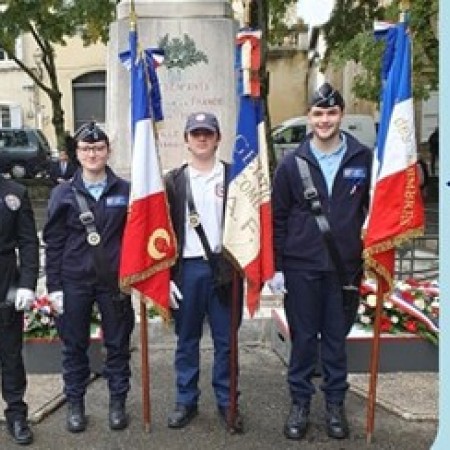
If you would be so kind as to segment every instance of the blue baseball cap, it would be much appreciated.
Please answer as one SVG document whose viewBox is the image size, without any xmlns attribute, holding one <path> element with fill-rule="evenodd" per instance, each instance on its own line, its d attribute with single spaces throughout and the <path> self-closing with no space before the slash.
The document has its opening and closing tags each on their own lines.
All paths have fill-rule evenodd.
<svg viewBox="0 0 450 450">
<path fill-rule="evenodd" d="M 203 129 L 211 131 L 220 134 L 220 129 L 219 124 L 217 118 L 214 114 L 205 112 L 196 112 L 198 113 L 193 113 L 188 116 L 185 127 L 185 133 L 189 133 L 196 130 Z"/>
</svg>

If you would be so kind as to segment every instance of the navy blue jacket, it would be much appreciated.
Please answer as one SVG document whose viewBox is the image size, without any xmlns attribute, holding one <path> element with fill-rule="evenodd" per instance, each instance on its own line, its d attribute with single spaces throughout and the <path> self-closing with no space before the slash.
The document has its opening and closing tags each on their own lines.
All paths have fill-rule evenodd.
<svg viewBox="0 0 450 450">
<path fill-rule="evenodd" d="M 4 301 L 8 288 L 15 283 L 17 287 L 35 290 L 39 267 L 39 242 L 37 236 L 35 221 L 31 203 L 26 188 L 22 185 L 12 180 L 5 179 L 0 174 L 0 293 L 0 302 Z M 15 253 L 18 248 L 18 259 Z"/>
<path fill-rule="evenodd" d="M 335 271 L 320 230 L 311 211 L 309 202 L 304 198 L 304 190 L 295 157 L 301 157 L 308 162 L 312 178 L 320 199 L 324 213 L 328 219 L 333 236 L 348 274 L 356 274 L 362 267 L 362 248 L 361 229 L 368 211 L 372 152 L 346 132 L 347 148 L 335 178 L 331 197 L 329 197 L 325 179 L 318 163 L 310 149 L 311 134 L 303 141 L 297 149 L 284 157 L 277 168 L 274 176 L 272 201 L 274 221 L 274 245 L 276 270 L 281 271 L 288 269 L 323 271 Z"/>
<path fill-rule="evenodd" d="M 93 250 L 86 240 L 86 230 L 79 218 L 80 210 L 71 186 L 76 188 L 86 198 L 90 209 L 94 214 L 96 227 L 101 237 L 105 258 L 111 264 L 107 269 L 117 280 L 122 236 L 126 221 L 130 187 L 128 182 L 118 177 L 107 166 L 107 186 L 98 201 L 93 198 L 84 186 L 81 176 L 81 169 L 76 171 L 72 181 L 56 186 L 53 190 L 49 201 L 48 218 L 43 231 L 43 238 L 46 245 L 46 272 L 48 293 L 62 289 L 63 280 L 74 282 L 96 282 L 96 272 L 93 259 Z"/>
</svg>

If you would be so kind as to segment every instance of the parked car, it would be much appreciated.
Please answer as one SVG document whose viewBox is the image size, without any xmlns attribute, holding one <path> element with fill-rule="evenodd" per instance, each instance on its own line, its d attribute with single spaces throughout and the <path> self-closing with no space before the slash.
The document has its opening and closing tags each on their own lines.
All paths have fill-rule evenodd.
<svg viewBox="0 0 450 450">
<path fill-rule="evenodd" d="M 0 173 L 8 173 L 14 178 L 32 178 L 39 174 L 45 174 L 48 169 L 51 155 L 51 149 L 45 136 L 41 130 L 32 128 L 0 128 Z"/>
<path fill-rule="evenodd" d="M 272 137 L 277 161 L 287 152 L 295 149 L 308 133 L 308 121 L 306 115 L 289 119 L 274 127 L 272 131 Z M 345 114 L 341 124 L 341 129 L 348 132 L 356 137 L 360 142 L 373 149 L 376 142 L 376 129 L 374 119 L 369 115 L 359 115 Z"/>
</svg>

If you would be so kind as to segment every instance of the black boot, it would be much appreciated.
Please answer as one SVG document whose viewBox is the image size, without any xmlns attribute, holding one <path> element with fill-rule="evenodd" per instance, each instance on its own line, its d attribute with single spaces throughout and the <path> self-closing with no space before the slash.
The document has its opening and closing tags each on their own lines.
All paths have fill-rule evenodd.
<svg viewBox="0 0 450 450">
<path fill-rule="evenodd" d="M 326 408 L 326 422 L 327 432 L 328 436 L 337 439 L 344 439 L 348 437 L 349 433 L 349 428 L 343 404 L 327 403 Z"/>
<path fill-rule="evenodd" d="M 67 430 L 73 433 L 76 433 L 85 431 L 87 424 L 87 419 L 85 413 L 84 403 L 81 399 L 81 401 L 68 401 L 67 418 Z"/>
<path fill-rule="evenodd" d="M 109 409 L 109 425 L 111 430 L 122 430 L 128 427 L 128 417 L 126 413 L 125 404 L 125 399 L 111 399 Z"/>
<path fill-rule="evenodd" d="M 33 439 L 33 434 L 25 418 L 21 416 L 7 422 L 7 427 L 10 434 L 16 443 L 20 445 L 28 445 L 32 443 Z"/>
<path fill-rule="evenodd" d="M 293 403 L 290 410 L 289 414 L 284 426 L 284 433 L 285 437 L 289 439 L 298 440 L 302 439 L 305 435 L 308 427 L 309 421 L 310 405 L 306 403 L 304 404 L 299 404 Z"/>
<path fill-rule="evenodd" d="M 182 428 L 189 424 L 194 417 L 198 415 L 198 409 L 197 405 L 187 405 L 177 404 L 174 410 L 169 414 L 168 421 L 168 428 L 178 429 Z"/>
</svg>

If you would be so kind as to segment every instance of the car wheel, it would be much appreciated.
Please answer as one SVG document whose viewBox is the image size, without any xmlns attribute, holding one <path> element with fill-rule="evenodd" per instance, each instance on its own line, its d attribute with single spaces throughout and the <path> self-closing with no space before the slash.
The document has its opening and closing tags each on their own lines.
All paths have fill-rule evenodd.
<svg viewBox="0 0 450 450">
<path fill-rule="evenodd" d="M 24 165 L 18 164 L 14 164 L 10 170 L 10 173 L 13 178 L 24 178 L 26 175 L 26 169 Z"/>
</svg>

